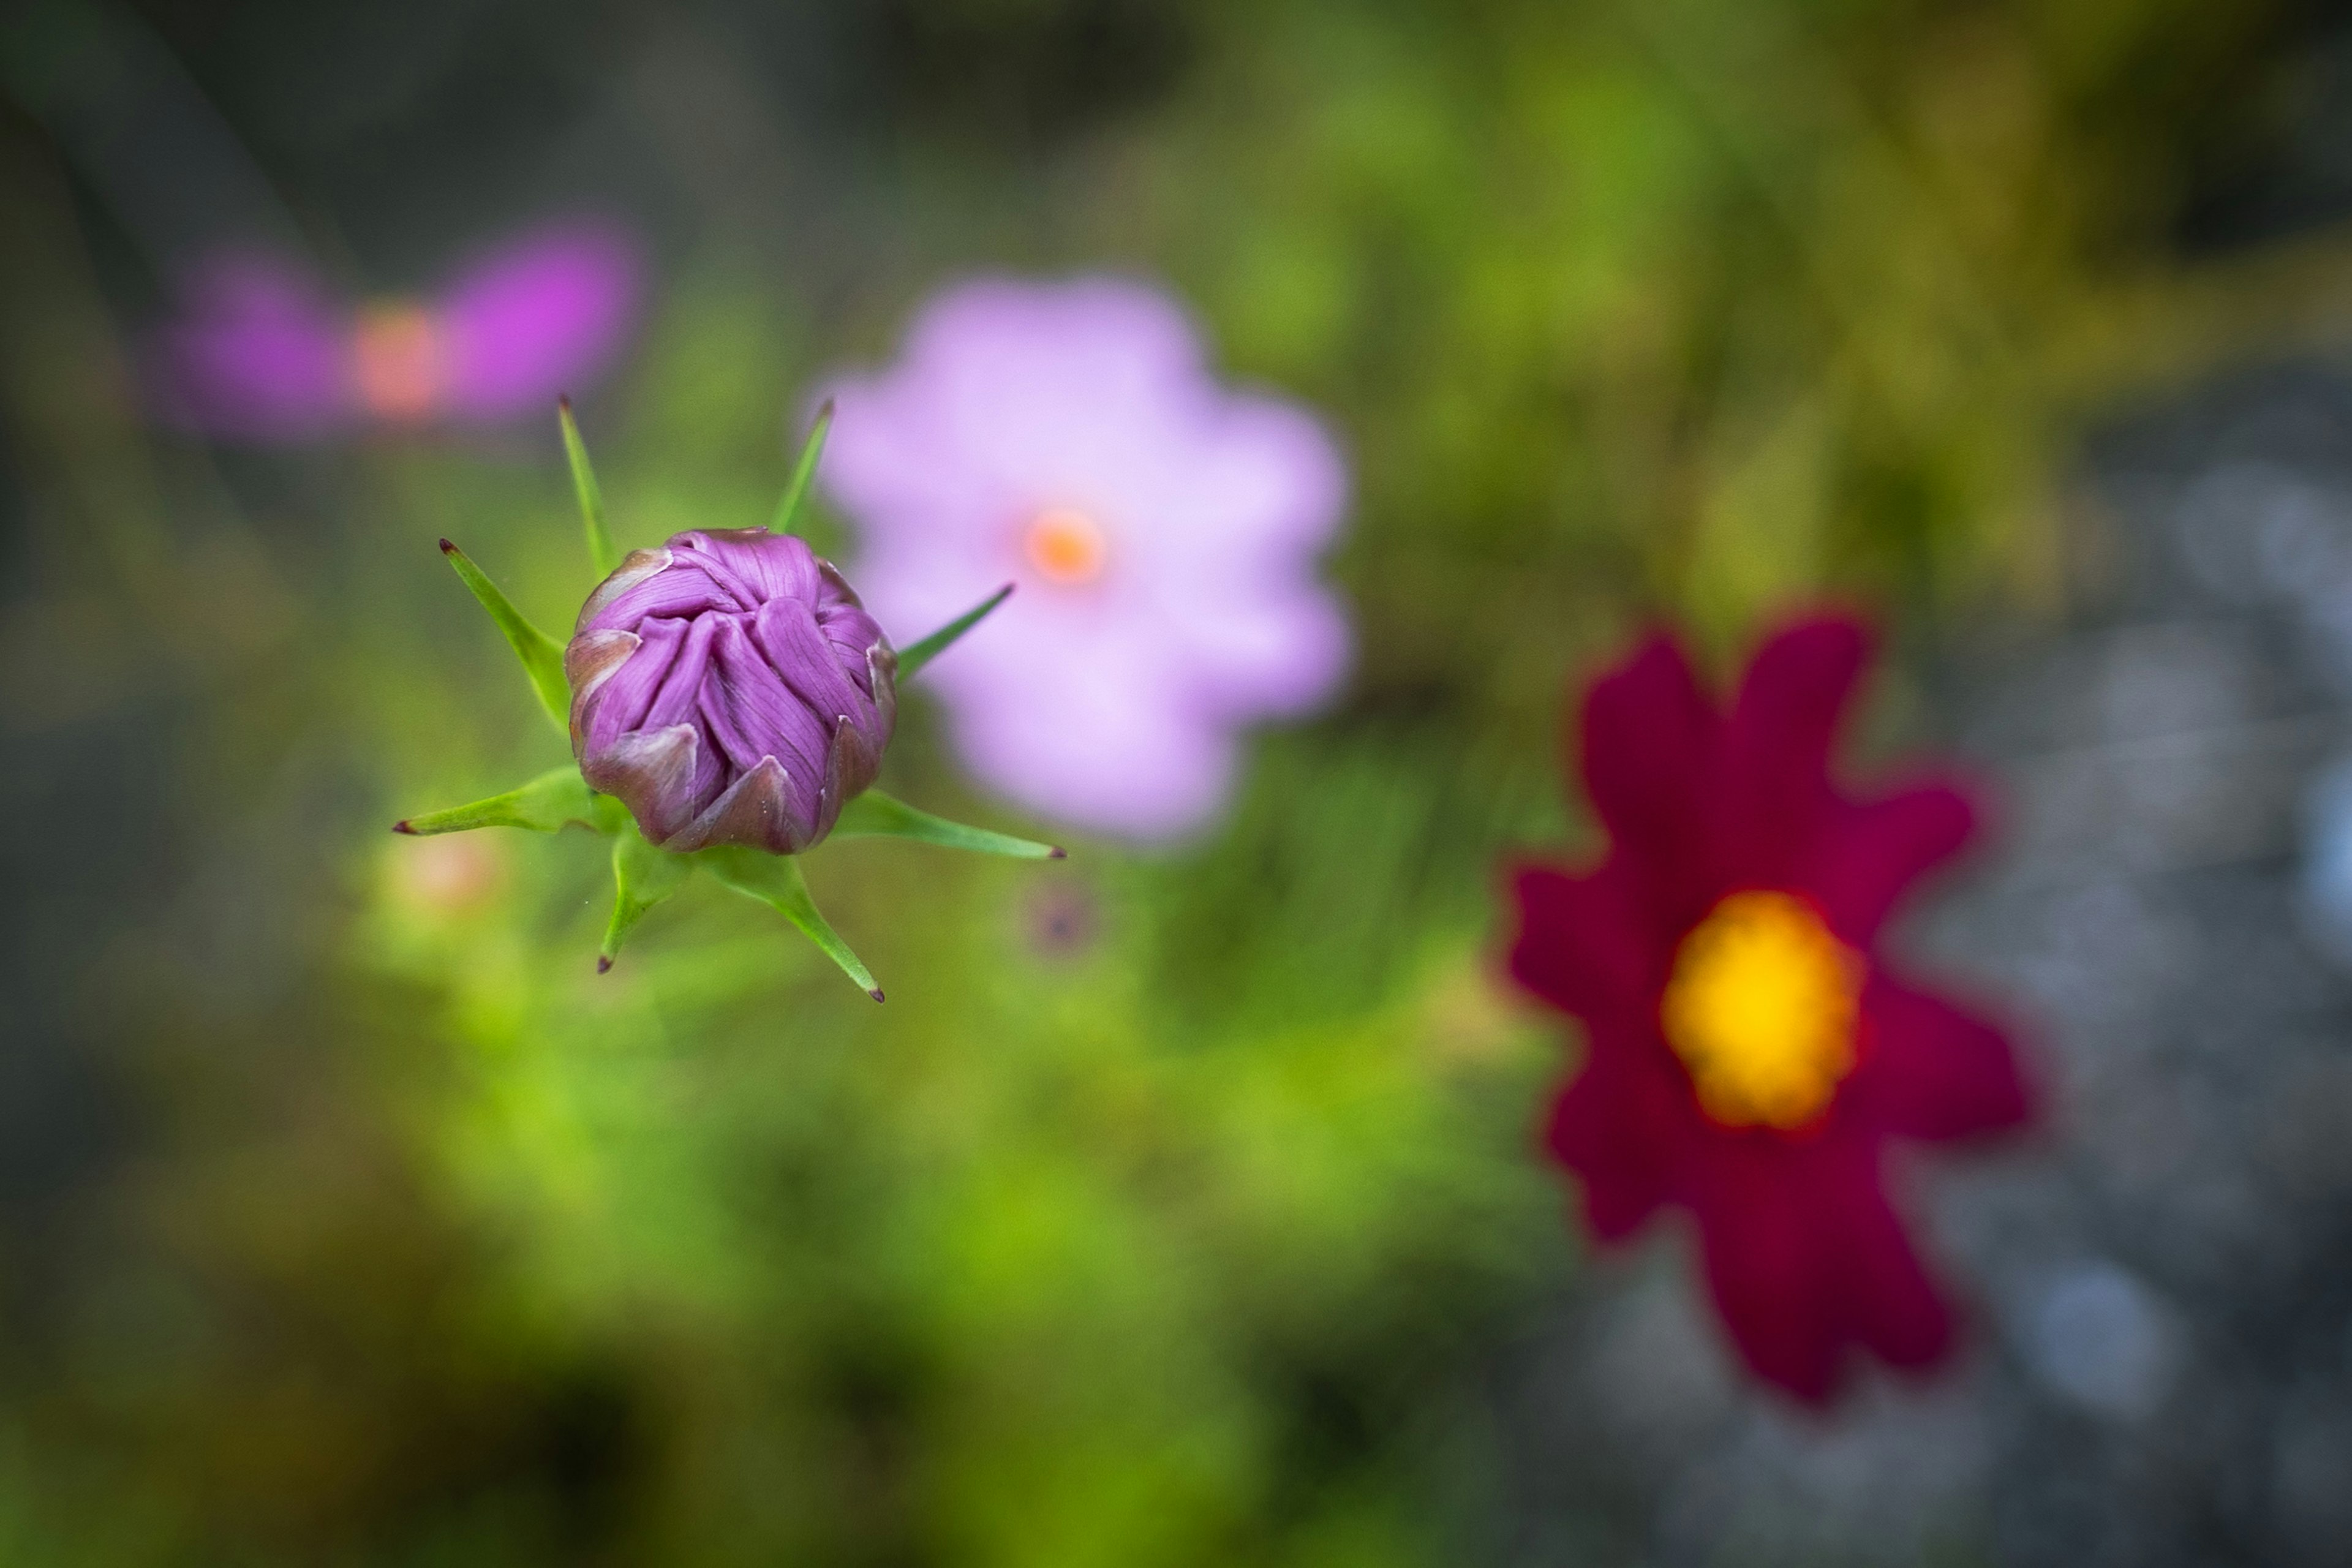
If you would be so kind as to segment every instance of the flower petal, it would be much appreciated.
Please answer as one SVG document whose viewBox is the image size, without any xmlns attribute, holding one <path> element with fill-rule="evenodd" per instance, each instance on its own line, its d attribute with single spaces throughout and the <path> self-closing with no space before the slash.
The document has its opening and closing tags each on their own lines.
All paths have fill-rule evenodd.
<svg viewBox="0 0 2352 1568">
<path fill-rule="evenodd" d="M 1832 1134 L 1801 1145 L 1759 1136 L 1718 1143 L 1697 1210 L 1711 1286 L 1733 1340 L 1755 1372 L 1810 1403 L 1822 1404 L 1835 1392 L 1848 1346 L 1863 1345 L 1894 1366 L 1930 1366 L 1948 1352 L 1952 1338 L 1951 1310 L 1927 1273 L 1882 1187 L 1876 1140 Z"/>
<path fill-rule="evenodd" d="M 1675 929 L 1696 919 L 1720 889 L 1712 868 L 1721 721 L 1675 641 L 1662 635 L 1651 637 L 1629 661 L 1592 684 L 1582 719 L 1583 773 L 1594 807 L 1623 852 L 1647 870 L 1655 913 Z"/>
<path fill-rule="evenodd" d="M 620 798 L 629 808 L 649 843 L 661 844 L 685 827 L 693 816 L 697 778 L 709 770 L 693 725 L 680 723 L 665 728 L 630 731 L 582 759 L 581 773 L 593 790 Z"/>
<path fill-rule="evenodd" d="M 1509 959 L 1510 973 L 1528 992 L 1585 1019 L 1622 1016 L 1656 995 L 1656 956 L 1636 939 L 1614 878 L 1603 871 L 1579 879 L 1540 865 L 1518 868 L 1512 878 L 1513 893 L 1520 912 L 1520 928 Z"/>
<path fill-rule="evenodd" d="M 305 269 L 283 258 L 252 253 L 215 258 L 184 279 L 182 319 L 163 330 L 152 345 L 152 376 L 161 414 L 175 424 L 235 439 L 272 441 L 316 438 L 342 426 L 353 411 L 348 373 L 348 314 Z"/>
<path fill-rule="evenodd" d="M 543 410 L 563 390 L 582 391 L 626 338 L 641 289 L 641 265 L 634 241 L 618 227 L 593 220 L 572 220 L 537 228 L 495 249 L 463 273 L 447 289 L 442 308 L 457 350 L 451 400 L 456 412 L 468 419 L 497 420 Z"/>
<path fill-rule="evenodd" d="M 581 690 L 575 697 L 579 733 L 573 748 L 580 760 L 611 743 L 618 735 L 642 727 L 655 696 L 666 683 L 686 639 L 689 623 L 677 620 L 651 620 L 642 623 L 637 646 L 629 657 L 592 689 Z M 609 638 L 631 634 L 606 631 L 583 634 L 572 646 L 579 647 L 585 638 Z"/>
<path fill-rule="evenodd" d="M 1793 880 L 1817 899 L 1833 929 L 1851 945 L 1867 947 L 1907 887 L 1927 870 L 1958 852 L 1974 833 L 1976 813 L 1968 796 L 1950 785 L 1937 784 L 1907 790 L 1873 801 L 1843 805 L 1815 842 L 1808 865 Z"/>
<path fill-rule="evenodd" d="M 1936 1364 L 1948 1353 L 1953 1340 L 1952 1311 L 1925 1269 L 1899 1218 L 1877 1184 L 1848 1186 L 1833 1233 L 1835 1243 L 1832 1278 L 1841 1322 L 1853 1340 L 1870 1349 L 1891 1366 L 1917 1369 Z"/>
<path fill-rule="evenodd" d="M 1712 1152 L 1705 1187 L 1696 1205 L 1710 1287 L 1727 1330 L 1746 1362 L 1758 1374 L 1811 1403 L 1825 1401 L 1834 1386 L 1841 1346 L 1826 1231 L 1835 1219 L 1814 1200 L 1821 1195 L 1834 1196 L 1841 1175 L 1822 1166 L 1822 1150 L 1792 1148 L 1753 1134 L 1720 1140 Z"/>
<path fill-rule="evenodd" d="M 812 838 L 811 826 L 796 815 L 793 788 L 785 770 L 774 756 L 765 756 L 746 772 L 696 818 L 667 842 L 666 847 L 683 854 L 721 844 L 740 845 L 772 854 L 793 854 Z"/>
<path fill-rule="evenodd" d="M 761 656 L 738 621 L 718 620 L 709 672 L 698 692 L 697 713 L 711 743 L 737 777 L 757 767 L 764 756 L 775 756 L 806 798 L 797 803 L 796 816 L 803 824 L 814 816 L 814 794 L 822 780 L 828 739 L 827 723 L 792 694 Z"/>
<path fill-rule="evenodd" d="M 1181 418 L 1171 417 L 1164 440 L 1180 459 L 1175 484 L 1101 498 L 1107 506 L 1116 503 L 1124 527 L 1118 543 L 1142 563 L 1141 584 L 1162 602 L 1176 605 L 1244 584 L 1281 588 L 1311 581 L 1313 553 L 1332 537 L 1345 514 L 1349 489 L 1346 465 L 1329 432 L 1313 415 L 1295 404 L 1254 395 L 1220 395 L 1207 389 L 1186 401 Z"/>
<path fill-rule="evenodd" d="M 1867 1054 L 1841 1095 L 1842 1104 L 1872 1125 L 1916 1139 L 1946 1140 L 2016 1125 L 2029 1119 L 2032 1104 L 2011 1047 L 2002 1032 L 1932 994 L 1909 988 L 1878 973 L 1864 992 L 1863 1005 L 1868 1034 Z"/>
<path fill-rule="evenodd" d="M 1239 759 L 1234 737 L 1226 727 L 1202 721 L 1168 692 L 1171 681 L 1154 647 L 1139 637 L 1101 637 L 1078 658 L 1064 650 L 1056 664 L 1023 663 L 1012 657 L 1029 647 L 1053 651 L 1034 623 L 1027 629 L 1004 628 L 986 649 L 979 644 L 926 672 L 949 702 L 952 732 L 974 775 L 1011 798 L 1061 821 L 1141 842 L 1172 842 L 1208 826 L 1227 798 Z"/>
<path fill-rule="evenodd" d="M 849 674 L 834 645 L 824 637 L 806 603 L 793 598 L 774 598 L 762 605 L 751 627 L 751 640 L 783 685 L 806 708 L 829 719 L 848 717 L 869 721 L 874 704 Z"/>
<path fill-rule="evenodd" d="M 1236 723 L 1308 710 L 1330 694 L 1347 668 L 1352 638 L 1345 616 L 1330 595 L 1312 585 L 1297 583 L 1272 592 L 1260 584 L 1255 593 L 1234 592 L 1220 599 L 1204 595 L 1180 614 L 1165 616 L 1161 627 L 1171 642 L 1183 647 L 1195 702 L 1203 712 Z"/>
<path fill-rule="evenodd" d="M 1829 774 L 1830 753 L 1844 710 L 1870 652 L 1870 640 L 1861 625 L 1847 618 L 1806 620 L 1777 635 L 1761 647 L 1749 666 L 1725 728 L 1728 805 L 1736 820 L 1735 879 L 1766 885 L 1787 885 L 1834 803 Z"/>
<path fill-rule="evenodd" d="M 1588 1220 L 1596 1235 L 1611 1242 L 1630 1235 L 1671 1194 L 1693 1123 L 1685 1095 L 1639 1042 L 1606 1040 L 1595 1030 L 1595 1045 L 1584 1067 L 1556 1100 L 1544 1137 L 1553 1156 L 1582 1177 Z"/>
</svg>

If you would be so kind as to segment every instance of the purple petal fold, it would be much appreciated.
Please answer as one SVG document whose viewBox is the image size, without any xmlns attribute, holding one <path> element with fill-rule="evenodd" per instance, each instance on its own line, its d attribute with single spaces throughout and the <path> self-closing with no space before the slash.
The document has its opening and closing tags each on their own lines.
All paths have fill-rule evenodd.
<svg viewBox="0 0 2352 1568">
<path fill-rule="evenodd" d="M 588 599 L 566 657 L 575 753 L 590 784 L 626 804 L 647 839 L 683 851 L 730 843 L 794 854 L 823 839 L 846 800 L 871 785 L 894 726 L 896 653 L 844 580 L 797 538 L 752 530 L 678 533 L 659 551 L 635 552 Z"/>
</svg>

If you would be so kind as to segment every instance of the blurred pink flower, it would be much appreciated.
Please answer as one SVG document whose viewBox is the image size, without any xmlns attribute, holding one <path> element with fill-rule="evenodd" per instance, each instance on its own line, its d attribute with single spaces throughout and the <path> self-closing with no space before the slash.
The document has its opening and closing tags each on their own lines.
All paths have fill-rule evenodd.
<svg viewBox="0 0 2352 1568">
<path fill-rule="evenodd" d="M 544 410 L 563 392 L 582 390 L 600 375 L 625 341 L 638 310 L 642 273 L 637 247 L 625 233 L 600 220 L 569 219 L 540 226 L 499 245 L 457 274 L 436 297 L 345 303 L 298 262 L 263 253 L 217 255 L 190 272 L 184 282 L 182 313 L 154 339 L 151 375 L 161 413 L 173 423 L 216 437 L 255 442 L 299 442 L 331 437 L 362 425 L 490 424 Z"/>
<path fill-rule="evenodd" d="M 895 637 L 917 637 L 1008 578 L 1023 588 L 991 624 L 926 677 L 948 706 L 954 742 L 980 778 L 1046 816 L 1135 840 L 1168 840 L 1202 826 L 1219 811 L 1234 781 L 1239 729 L 1254 720 L 1301 712 L 1332 692 L 1349 659 L 1349 634 L 1338 602 L 1316 579 L 1313 559 L 1342 519 L 1348 479 L 1326 429 L 1299 405 L 1218 385 L 1186 315 L 1164 294 L 1133 282 L 1089 279 L 1053 284 L 973 280 L 937 296 L 915 321 L 895 368 L 834 386 L 839 412 L 823 479 L 862 531 L 857 577 L 871 609 Z"/>
</svg>

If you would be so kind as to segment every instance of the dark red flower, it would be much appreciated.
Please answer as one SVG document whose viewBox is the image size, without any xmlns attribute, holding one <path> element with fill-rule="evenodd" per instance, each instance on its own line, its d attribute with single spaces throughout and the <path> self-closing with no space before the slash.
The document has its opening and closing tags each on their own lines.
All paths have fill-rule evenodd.
<svg viewBox="0 0 2352 1568">
<path fill-rule="evenodd" d="M 1924 784 L 1863 800 L 1832 784 L 1829 753 L 1870 647 L 1863 628 L 1843 618 L 1798 624 L 1762 647 L 1727 713 L 1699 686 L 1675 643 L 1657 636 L 1590 689 L 1582 718 L 1583 777 L 1612 847 L 1589 874 L 1528 865 L 1513 878 L 1522 922 L 1509 964 L 1520 984 L 1587 1025 L 1589 1058 L 1556 1102 L 1547 1134 L 1551 1151 L 1583 1178 L 1590 1224 L 1604 1240 L 1626 1237 L 1665 1204 L 1696 1216 L 1712 1291 L 1734 1340 L 1757 1373 L 1810 1401 L 1831 1395 L 1851 1344 L 1905 1368 L 1934 1364 L 1952 1341 L 1951 1310 L 1920 1263 L 1883 1187 L 1882 1157 L 1888 1138 L 1949 1139 L 2022 1122 L 2030 1108 L 2009 1043 L 1996 1028 L 1893 973 L 1875 949 L 1882 925 L 1910 883 L 1960 847 L 1974 827 L 1969 801 L 1949 784 Z"/>
</svg>

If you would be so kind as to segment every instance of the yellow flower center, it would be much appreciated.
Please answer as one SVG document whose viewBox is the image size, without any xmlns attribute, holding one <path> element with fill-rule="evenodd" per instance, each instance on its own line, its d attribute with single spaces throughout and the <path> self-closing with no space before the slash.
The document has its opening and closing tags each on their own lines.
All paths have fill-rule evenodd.
<svg viewBox="0 0 2352 1568">
<path fill-rule="evenodd" d="M 1087 514 L 1072 509 L 1059 508 L 1043 511 L 1030 521 L 1022 538 L 1025 556 L 1040 575 L 1055 586 L 1081 586 L 1099 576 L 1107 563 L 1108 542 L 1100 526 Z"/>
<path fill-rule="evenodd" d="M 353 334 L 355 382 L 360 399 L 372 413 L 389 420 L 420 419 L 435 411 L 444 389 L 447 373 L 446 336 L 429 310 L 415 303 L 394 302 L 369 306 L 361 311 Z"/>
<path fill-rule="evenodd" d="M 1799 1129 L 1819 1118 L 1854 1064 L 1858 999 L 1865 967 L 1860 955 L 1838 941 L 1807 903 L 1785 892 L 1750 890 L 1729 894 L 1682 941 L 1659 1015 L 1666 1041 L 1689 1070 L 1703 1111 L 1717 1124 L 1736 1128 L 1765 1125 L 1785 1131 Z"/>
</svg>

